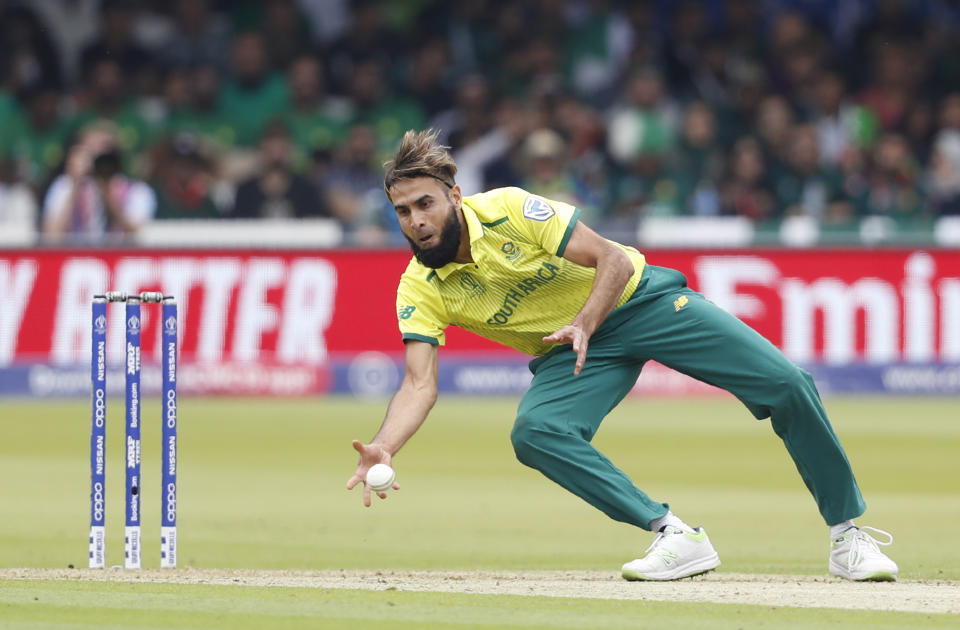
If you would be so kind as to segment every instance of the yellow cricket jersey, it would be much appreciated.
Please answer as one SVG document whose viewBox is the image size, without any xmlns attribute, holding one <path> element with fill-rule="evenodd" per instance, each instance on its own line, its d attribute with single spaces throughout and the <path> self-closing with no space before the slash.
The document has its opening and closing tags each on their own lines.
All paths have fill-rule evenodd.
<svg viewBox="0 0 960 630">
<path fill-rule="evenodd" d="M 446 326 L 454 325 L 530 355 L 541 356 L 556 345 L 544 343 L 542 338 L 571 322 L 589 296 L 596 271 L 561 258 L 579 216 L 579 210 L 565 203 L 547 200 L 518 188 L 502 188 L 463 198 L 463 212 L 470 241 L 473 263 L 450 263 L 436 270 L 426 267 L 413 258 L 401 278 L 397 294 L 397 311 L 400 331 L 404 340 L 412 339 L 444 345 Z M 623 305 L 637 288 L 645 262 L 643 255 L 633 248 L 620 245 L 634 263 L 635 270 L 616 305 Z"/>
</svg>

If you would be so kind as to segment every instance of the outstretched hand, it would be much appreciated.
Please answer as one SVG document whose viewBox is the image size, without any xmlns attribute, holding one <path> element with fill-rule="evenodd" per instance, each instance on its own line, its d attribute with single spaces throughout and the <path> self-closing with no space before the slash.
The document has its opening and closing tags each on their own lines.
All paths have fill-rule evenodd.
<svg viewBox="0 0 960 630">
<path fill-rule="evenodd" d="M 585 363 L 589 339 L 589 335 L 579 326 L 574 324 L 570 324 L 562 327 L 550 335 L 543 337 L 543 341 L 547 343 L 570 343 L 577 356 L 574 371 L 574 375 L 579 375 Z"/>
<path fill-rule="evenodd" d="M 360 482 L 364 482 L 363 495 L 363 502 L 366 507 L 371 507 L 371 491 L 365 480 L 367 472 L 373 465 L 380 463 L 390 465 L 392 460 L 391 455 L 383 448 L 375 444 L 364 444 L 357 440 L 353 440 L 352 444 L 354 449 L 360 453 L 360 460 L 355 473 L 348 481 L 346 487 L 349 491 Z M 382 500 L 387 498 L 386 492 L 375 492 Z M 392 489 L 399 490 L 399 485 L 395 482 Z"/>
</svg>

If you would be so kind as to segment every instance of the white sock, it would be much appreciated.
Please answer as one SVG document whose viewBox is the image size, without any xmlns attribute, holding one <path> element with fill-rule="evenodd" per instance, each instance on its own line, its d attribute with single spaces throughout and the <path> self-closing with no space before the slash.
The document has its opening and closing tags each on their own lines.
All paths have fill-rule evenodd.
<svg viewBox="0 0 960 630">
<path fill-rule="evenodd" d="M 856 526 L 852 520 L 848 520 L 832 526 L 830 526 L 830 537 L 835 538 L 847 530 Z"/>
<path fill-rule="evenodd" d="M 649 524 L 651 531 L 658 532 L 665 526 L 670 525 L 681 529 L 685 531 L 693 532 L 694 530 L 671 512 L 668 511 L 668 513 L 662 517 L 652 520 Z"/>
</svg>

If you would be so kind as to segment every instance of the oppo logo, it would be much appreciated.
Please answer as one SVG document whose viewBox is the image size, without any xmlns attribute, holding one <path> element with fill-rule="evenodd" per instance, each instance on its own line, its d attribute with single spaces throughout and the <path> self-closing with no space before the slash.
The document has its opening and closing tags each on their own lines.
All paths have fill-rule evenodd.
<svg viewBox="0 0 960 630">
<path fill-rule="evenodd" d="M 102 482 L 96 482 L 93 487 L 93 517 L 95 521 L 102 521 L 104 516 L 104 490 Z"/>
<path fill-rule="evenodd" d="M 96 388 L 94 391 L 94 423 L 97 428 L 103 428 L 105 421 L 105 390 L 102 388 Z"/>
<path fill-rule="evenodd" d="M 167 391 L 166 408 L 166 424 L 168 428 L 172 429 L 176 427 L 177 419 L 177 407 L 176 392 L 172 390 Z"/>
<path fill-rule="evenodd" d="M 173 483 L 169 483 L 166 488 L 166 520 L 171 523 L 176 521 L 176 503 L 177 499 L 176 494 L 176 485 Z"/>
</svg>

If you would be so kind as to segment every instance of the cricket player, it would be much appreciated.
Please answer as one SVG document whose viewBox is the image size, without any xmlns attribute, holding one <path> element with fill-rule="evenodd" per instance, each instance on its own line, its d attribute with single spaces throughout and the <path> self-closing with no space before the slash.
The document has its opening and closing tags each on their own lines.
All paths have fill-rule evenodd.
<svg viewBox="0 0 960 630">
<path fill-rule="evenodd" d="M 721 562 L 703 527 L 690 527 L 661 502 L 653 500 L 590 443 L 604 417 L 630 390 L 649 359 L 735 394 L 757 419 L 770 418 L 830 529 L 829 572 L 853 580 L 896 580 L 898 566 L 877 547 L 892 543 L 892 536 L 878 529 L 857 527 L 852 520 L 865 512 L 865 504 L 844 451 L 832 429 L 811 376 L 750 327 L 687 287 L 685 276 L 674 270 L 648 264 L 638 250 L 604 239 L 578 220 L 578 209 L 517 188 L 501 188 L 464 198 L 454 178 L 458 167 L 433 130 L 406 133 L 394 159 L 387 164 L 384 186 L 414 256 L 398 283 L 397 316 L 405 347 L 405 375 L 379 431 L 368 444 L 353 441 L 361 459 L 346 488 L 364 481 L 363 502 L 369 507 L 372 493 L 364 480 L 368 468 L 377 463 L 388 463 L 425 420 L 437 398 L 438 347 L 445 343 L 445 329 L 452 324 L 536 357 L 529 365 L 534 375 L 529 391 L 522 398 L 511 437 L 517 458 L 614 519 L 657 533 L 645 556 L 622 565 L 622 576 L 629 580 L 672 580 L 711 571 Z M 880 542 L 865 530 L 886 535 Z"/>
</svg>

